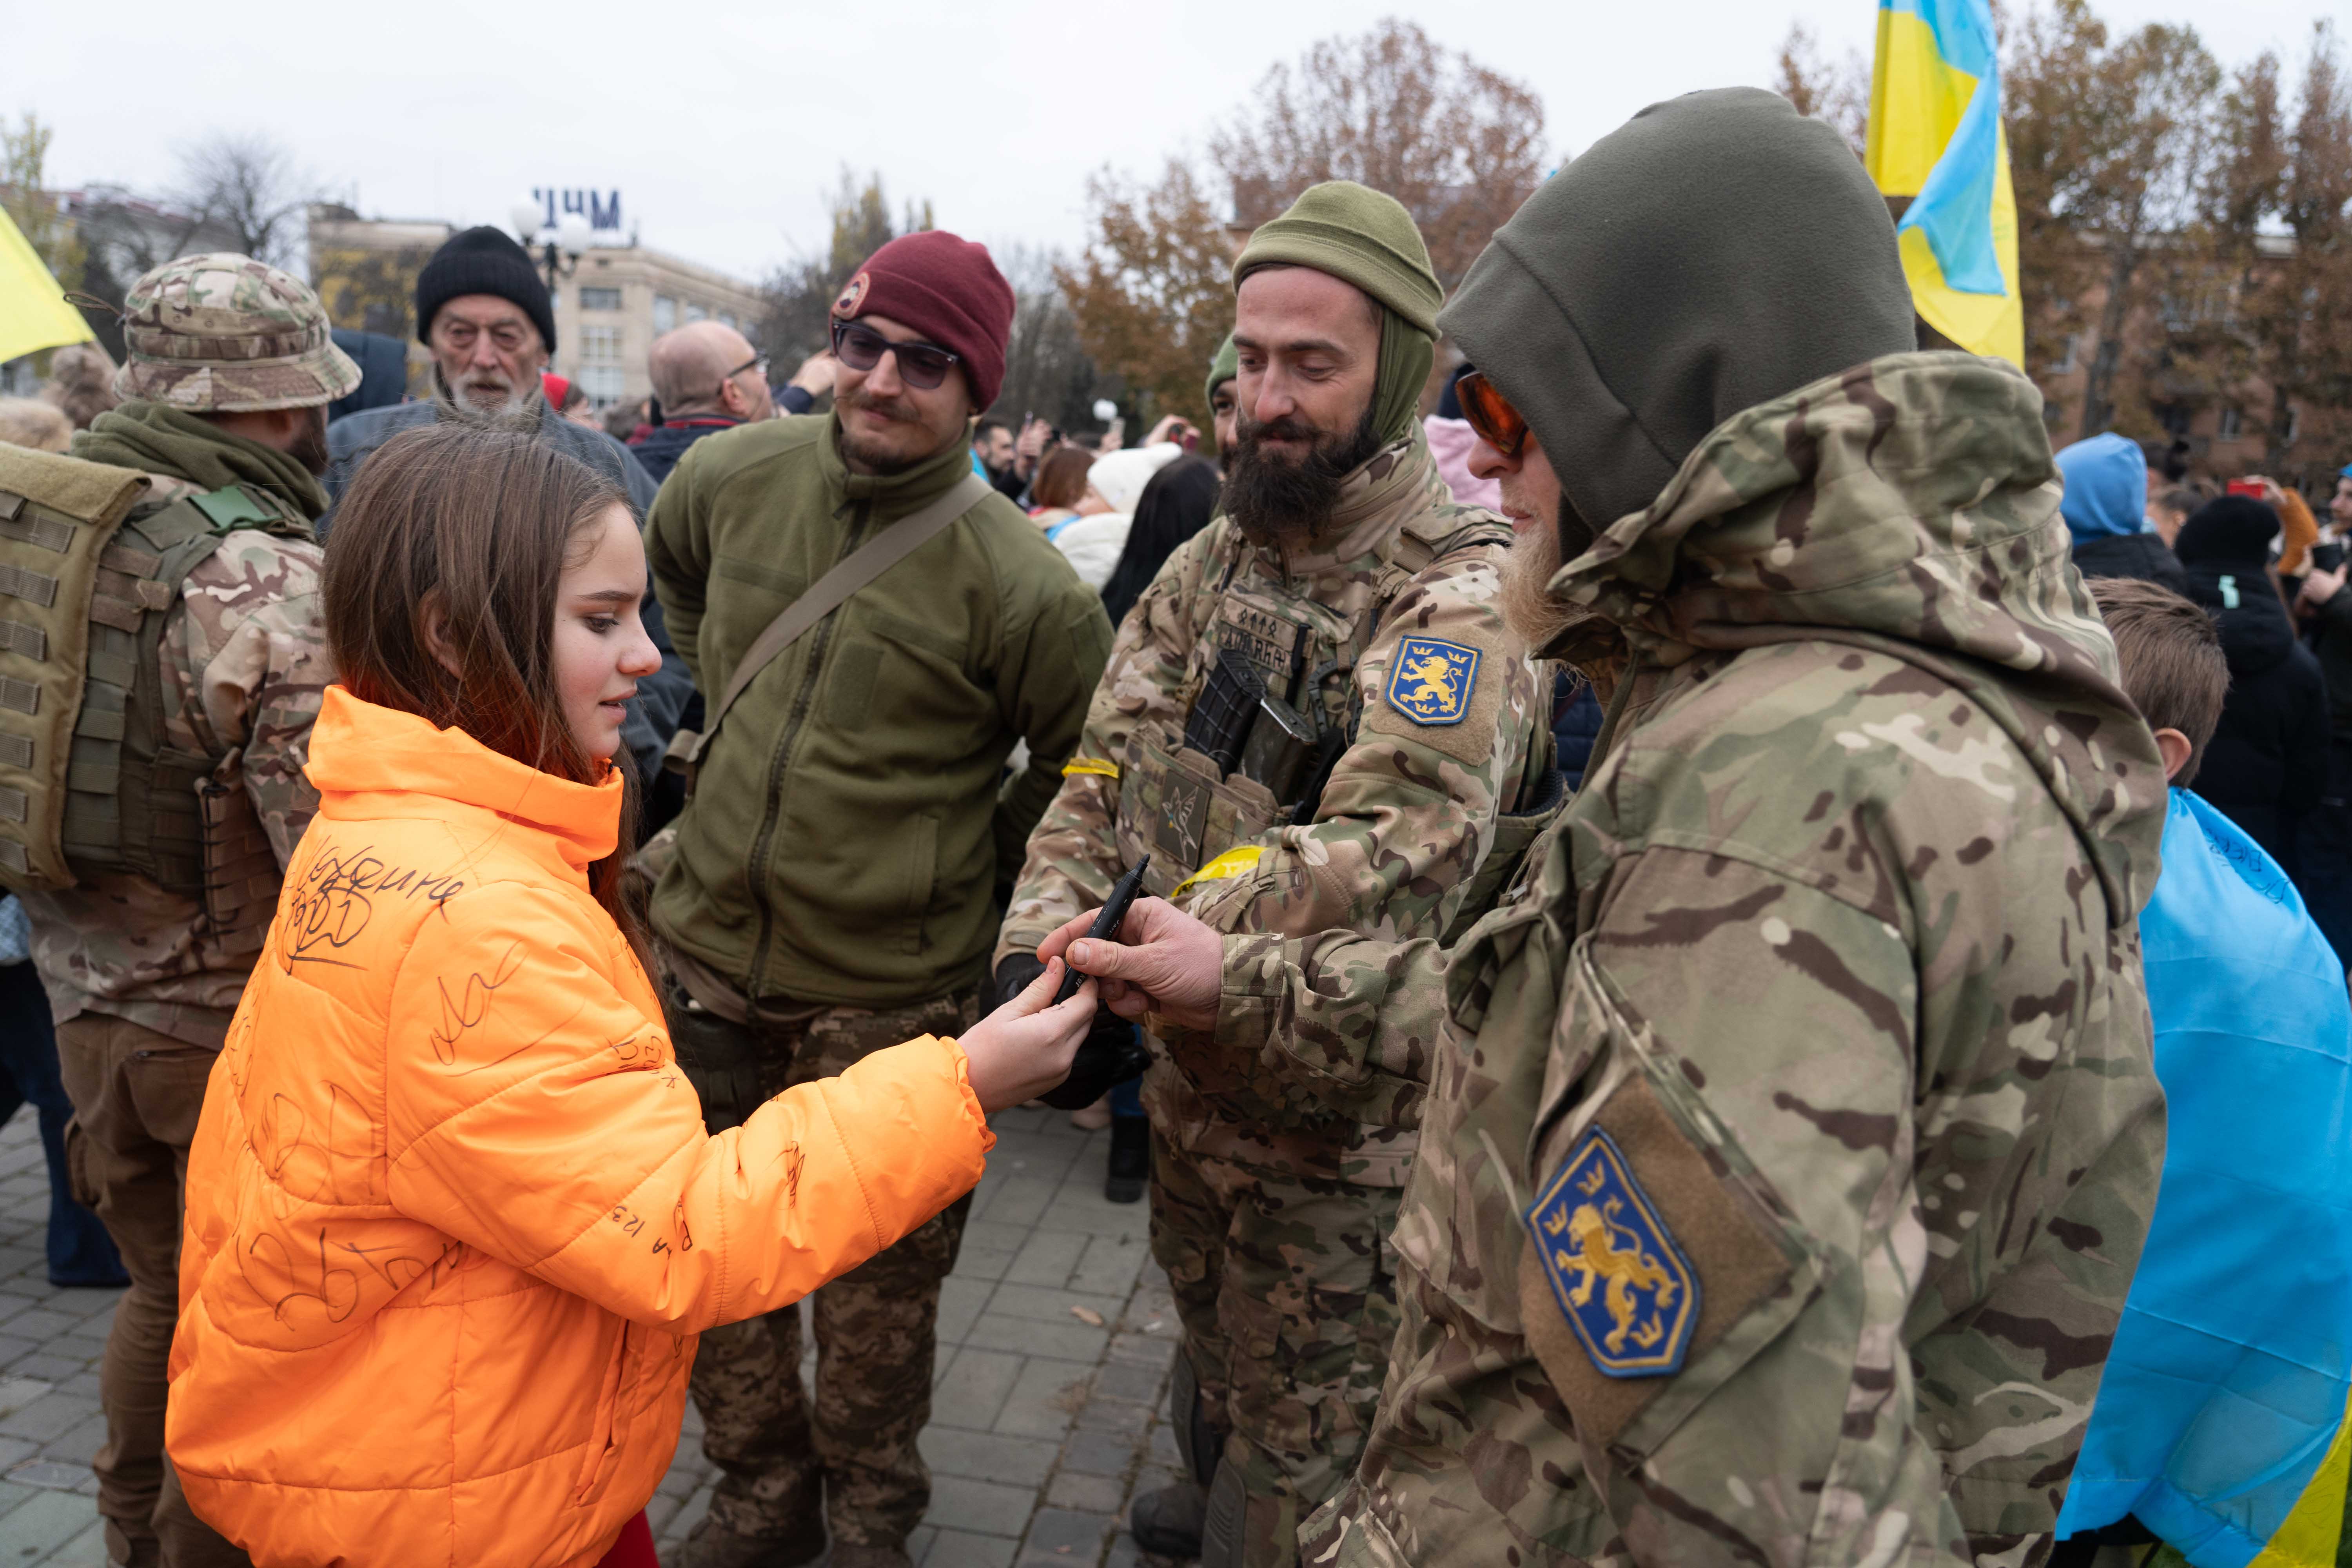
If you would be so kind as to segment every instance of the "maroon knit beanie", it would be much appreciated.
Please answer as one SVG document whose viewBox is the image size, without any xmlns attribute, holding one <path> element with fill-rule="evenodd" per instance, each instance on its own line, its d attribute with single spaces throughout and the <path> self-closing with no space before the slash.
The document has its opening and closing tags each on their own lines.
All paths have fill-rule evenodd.
<svg viewBox="0 0 2352 1568">
<path fill-rule="evenodd" d="M 898 237 L 877 250 L 848 282 L 832 307 L 833 317 L 847 321 L 867 313 L 887 317 L 961 356 L 978 409 L 984 410 L 996 400 L 1003 377 L 1007 342 L 1014 311 L 1014 295 L 984 247 L 945 231 L 928 230 Z"/>
</svg>

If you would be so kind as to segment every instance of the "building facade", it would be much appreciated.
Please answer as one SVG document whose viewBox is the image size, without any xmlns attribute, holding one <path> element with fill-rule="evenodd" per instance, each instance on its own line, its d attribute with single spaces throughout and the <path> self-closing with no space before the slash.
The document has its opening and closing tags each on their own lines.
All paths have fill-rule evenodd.
<svg viewBox="0 0 2352 1568">
<path fill-rule="evenodd" d="M 2151 247 L 2113 350 L 2105 426 L 2137 439 L 2183 440 L 2190 479 L 2210 489 L 2249 473 L 2266 472 L 2283 483 L 2323 496 L 2333 489 L 2335 469 L 2352 459 L 2352 406 L 2276 395 L 2275 386 L 2262 374 L 2242 315 L 2247 287 L 2292 258 L 2294 241 L 2266 235 L 2257 241 L 2252 278 L 2158 243 Z M 2087 282 L 2069 315 L 2078 330 L 2028 332 L 2029 372 L 2043 396 L 2053 445 L 2063 446 L 2097 430 L 2085 427 L 2084 405 L 2102 346 L 2099 327 L 2105 318 L 2109 286 L 2101 273 L 2086 267 Z"/>
<path fill-rule="evenodd" d="M 641 245 L 589 247 L 555 290 L 558 351 L 550 368 L 578 382 L 598 410 L 636 402 L 651 394 L 646 362 L 653 339 L 689 321 L 714 318 L 756 341 L 765 303 L 751 283 Z"/>
</svg>

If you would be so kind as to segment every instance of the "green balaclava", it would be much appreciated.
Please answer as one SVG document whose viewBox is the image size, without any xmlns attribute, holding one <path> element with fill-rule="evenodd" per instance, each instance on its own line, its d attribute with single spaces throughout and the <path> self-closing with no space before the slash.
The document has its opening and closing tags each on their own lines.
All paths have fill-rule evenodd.
<svg viewBox="0 0 2352 1568">
<path fill-rule="evenodd" d="M 1650 106 L 1549 179 L 1496 234 L 1442 315 L 1442 327 L 1531 426 L 1581 521 L 1563 517 L 1563 552 L 1570 558 L 1621 517 L 1647 507 L 1704 437 L 1736 414 L 1846 367 L 1916 347 L 1913 309 L 1886 205 L 1841 135 L 1770 91 L 1738 88 L 1696 92 Z"/>
<path fill-rule="evenodd" d="M 1213 358 L 1204 389 L 1204 403 L 1213 414 L 1216 390 L 1223 384 L 1236 379 L 1238 363 L 1237 351 L 1234 336 L 1229 331 Z"/>
<path fill-rule="evenodd" d="M 1416 421 L 1419 400 L 1433 364 L 1439 309 L 1445 300 L 1417 226 L 1404 207 L 1393 198 L 1350 181 L 1332 181 L 1310 187 L 1282 216 L 1258 227 L 1235 263 L 1233 275 L 1236 289 L 1253 269 L 1273 264 L 1297 265 L 1327 273 L 1359 289 L 1384 308 L 1372 413 L 1374 426 L 1385 444 L 1404 437 Z"/>
</svg>

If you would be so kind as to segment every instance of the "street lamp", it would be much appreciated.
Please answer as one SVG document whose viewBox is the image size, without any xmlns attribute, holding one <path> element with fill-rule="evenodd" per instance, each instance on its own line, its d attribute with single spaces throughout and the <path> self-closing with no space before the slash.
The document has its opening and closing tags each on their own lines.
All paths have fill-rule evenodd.
<svg viewBox="0 0 2352 1568">
<path fill-rule="evenodd" d="M 515 232 L 527 250 L 536 246 L 540 247 L 538 261 L 545 273 L 551 292 L 575 271 L 582 254 L 588 247 L 593 231 L 585 216 L 575 211 L 563 213 L 552 226 L 543 224 L 544 207 L 539 200 L 530 199 L 517 202 L 510 214 Z"/>
</svg>

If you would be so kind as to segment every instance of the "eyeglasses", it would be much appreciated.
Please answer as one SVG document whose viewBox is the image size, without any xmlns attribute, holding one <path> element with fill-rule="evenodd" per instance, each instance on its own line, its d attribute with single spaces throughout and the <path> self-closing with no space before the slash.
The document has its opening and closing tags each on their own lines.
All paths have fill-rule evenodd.
<svg viewBox="0 0 2352 1568">
<path fill-rule="evenodd" d="M 832 325 L 832 346 L 836 356 L 846 367 L 864 374 L 877 368 L 885 353 L 895 353 L 899 375 L 909 386 L 925 391 L 939 388 L 960 358 L 954 352 L 919 342 L 894 342 L 871 329 L 853 321 L 836 321 Z"/>
<path fill-rule="evenodd" d="M 1454 386 L 1465 417 L 1477 437 L 1507 458 L 1517 458 L 1528 433 L 1528 426 L 1517 410 L 1496 390 L 1482 373 L 1474 371 L 1460 377 Z"/>
<path fill-rule="evenodd" d="M 764 380 L 764 373 L 770 362 L 770 355 L 762 352 L 730 372 L 723 377 L 717 395 L 722 395 L 726 385 L 746 372 L 756 369 L 761 370 Z"/>
</svg>

